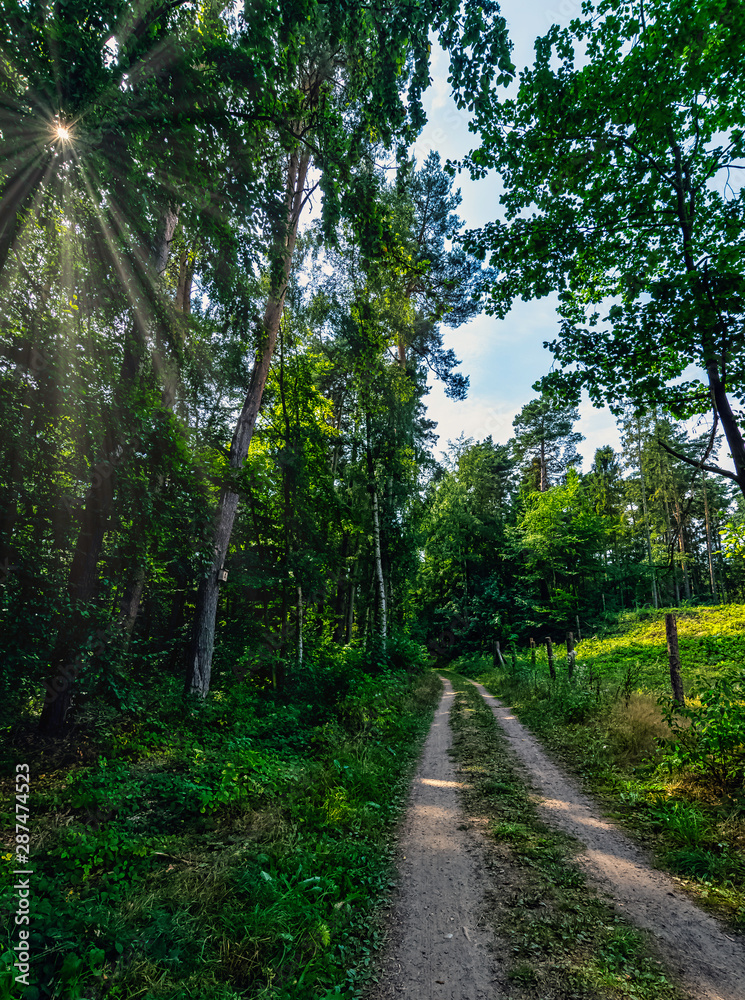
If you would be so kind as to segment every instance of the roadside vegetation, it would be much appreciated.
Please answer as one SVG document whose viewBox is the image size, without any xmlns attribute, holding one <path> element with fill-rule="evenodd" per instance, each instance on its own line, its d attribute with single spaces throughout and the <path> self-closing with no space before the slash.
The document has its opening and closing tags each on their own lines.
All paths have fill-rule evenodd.
<svg viewBox="0 0 745 1000">
<path fill-rule="evenodd" d="M 577 645 L 575 669 L 570 679 L 565 651 L 555 646 L 556 681 L 550 679 L 545 646 L 538 649 L 534 666 L 530 652 L 507 658 L 507 665 L 496 670 L 489 656 L 462 657 L 451 665 L 461 673 L 477 679 L 512 706 L 519 717 L 604 802 L 608 813 L 653 851 L 657 864 L 671 872 L 695 897 L 738 929 L 745 929 L 745 697 L 742 665 L 745 660 L 745 606 L 730 606 L 676 610 L 686 705 L 678 707 L 671 698 L 663 612 L 642 611 L 621 616 L 618 634 L 589 636 Z"/>
<path fill-rule="evenodd" d="M 546 826 L 539 818 L 522 777 L 514 770 L 511 753 L 492 713 L 474 687 L 454 672 L 447 674 L 458 694 L 452 715 L 455 757 L 467 781 L 464 791 L 467 814 L 487 822 L 488 835 L 495 843 L 487 858 L 499 890 L 487 896 L 490 915 L 499 943 L 500 955 L 506 966 L 508 997 L 523 1000 L 551 1000 L 568 997 L 581 1000 L 629 997 L 638 1000 L 671 1000 L 680 996 L 641 934 L 622 919 L 586 885 L 584 876 L 572 863 L 573 845 L 570 839 Z"/>
<path fill-rule="evenodd" d="M 365 652 L 348 648 L 343 655 L 318 654 L 294 683 L 291 697 L 234 680 L 205 702 L 196 699 L 184 711 L 171 678 L 151 692 L 146 706 L 78 732 L 68 742 L 28 754 L 32 778 L 30 812 L 34 835 L 31 864 L 35 871 L 31 928 L 32 986 L 13 988 L 10 951 L 0 972 L 0 997 L 43 998 L 149 998 L 230 1000 L 245 996 L 280 999 L 302 996 L 349 998 L 358 996 L 381 932 L 376 914 L 391 885 L 390 836 L 441 685 L 436 676 L 415 666 L 412 673 L 387 667 L 372 674 Z M 11 913 L 15 896 L 8 888 L 0 905 Z M 9 877 L 13 856 L 7 846 L 1 862 Z M 417 648 L 408 643 L 407 652 L 416 661 Z"/>
</svg>

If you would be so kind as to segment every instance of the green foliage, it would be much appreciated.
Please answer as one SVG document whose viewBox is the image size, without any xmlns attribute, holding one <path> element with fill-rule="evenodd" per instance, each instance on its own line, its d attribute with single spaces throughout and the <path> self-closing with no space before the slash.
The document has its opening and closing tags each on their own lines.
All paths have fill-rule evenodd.
<svg viewBox="0 0 745 1000">
<path fill-rule="evenodd" d="M 81 999 L 109 984 L 123 997 L 149 994 L 245 997 L 260 994 L 286 1000 L 305 990 L 353 995 L 370 972 L 370 957 L 381 933 L 374 914 L 390 889 L 390 832 L 399 812 L 439 686 L 436 676 L 419 670 L 364 673 L 364 659 L 340 652 L 334 663 L 329 654 L 314 676 L 332 672 L 335 685 L 315 686 L 312 679 L 289 700 L 240 682 L 215 690 L 207 701 L 195 700 L 186 712 L 175 709 L 171 681 L 153 692 L 143 709 L 113 723 L 108 740 L 73 769 L 39 757 L 33 807 L 40 847 L 33 855 L 36 888 L 31 939 L 32 981 L 43 991 L 64 982 L 67 995 Z M 421 660 L 421 652 L 402 640 L 398 652 L 408 649 Z"/>
<path fill-rule="evenodd" d="M 549 346 L 559 364 L 539 384 L 574 405 L 585 388 L 595 403 L 608 402 L 618 413 L 629 399 L 639 408 L 657 403 L 678 418 L 708 412 L 720 419 L 737 462 L 739 487 L 744 490 L 742 432 L 725 394 L 743 399 L 745 382 L 732 372 L 742 351 L 741 322 L 745 284 L 741 250 L 745 236 L 742 188 L 727 181 L 745 151 L 739 76 L 743 65 L 745 22 L 741 8 L 724 13 L 719 0 L 702 0 L 693 7 L 682 0 L 645 2 L 643 16 L 632 0 L 588 2 L 566 28 L 555 24 L 535 44 L 535 64 L 523 70 L 516 96 L 504 101 L 494 97 L 477 106 L 473 126 L 482 143 L 467 159 L 475 178 L 494 167 L 502 176 L 505 217 L 470 235 L 466 245 L 500 270 L 491 287 L 491 308 L 503 317 L 516 297 L 532 298 L 559 293 L 560 334 Z M 694 363 L 702 377 L 689 375 Z"/>
<path fill-rule="evenodd" d="M 665 742 L 666 754 L 671 765 L 692 768 L 711 780 L 720 791 L 742 786 L 745 775 L 745 694 L 742 683 L 732 684 L 725 679 L 719 679 L 714 686 L 699 695 L 700 705 L 690 704 L 682 706 L 671 700 L 666 705 L 665 718 L 671 729 L 671 738 Z"/>
</svg>

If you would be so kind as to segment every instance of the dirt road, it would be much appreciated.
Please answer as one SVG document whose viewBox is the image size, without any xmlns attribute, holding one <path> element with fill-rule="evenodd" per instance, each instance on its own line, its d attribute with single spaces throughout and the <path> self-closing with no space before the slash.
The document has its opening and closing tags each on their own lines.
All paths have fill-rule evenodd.
<svg viewBox="0 0 745 1000">
<path fill-rule="evenodd" d="M 448 752 L 452 744 L 449 714 L 455 696 L 450 682 L 444 679 L 444 689 L 413 784 L 409 806 L 399 838 L 400 868 L 400 890 L 393 910 L 389 945 L 384 961 L 380 988 L 373 995 L 376 1000 L 405 996 L 422 1000 L 494 1000 L 501 995 L 492 951 L 488 947 L 494 939 L 483 918 L 483 897 L 489 879 L 484 874 L 485 837 L 477 830 L 467 829 L 459 795 L 460 785 Z"/>
<path fill-rule="evenodd" d="M 443 677 L 444 689 L 413 785 L 410 802 L 399 838 L 399 889 L 392 909 L 390 939 L 383 963 L 381 981 L 370 1000 L 384 1000 L 404 996 L 433 1000 L 495 1000 L 509 993 L 501 957 L 505 945 L 495 938 L 486 921 L 485 895 L 500 890 L 484 863 L 490 849 L 487 839 L 464 815 L 459 793 L 462 786 L 448 754 L 452 743 L 448 717 L 455 697 L 451 684 Z M 642 853 L 618 829 L 601 817 L 598 809 L 547 757 L 537 742 L 506 707 L 479 685 L 474 685 L 493 712 L 521 766 L 526 779 L 541 796 L 539 806 L 545 821 L 578 839 L 586 847 L 576 862 L 624 918 L 651 933 L 672 974 L 693 1000 L 745 1000 L 745 949 L 741 940 L 731 939 L 715 920 L 693 904 L 667 876 L 652 869 Z"/>
</svg>

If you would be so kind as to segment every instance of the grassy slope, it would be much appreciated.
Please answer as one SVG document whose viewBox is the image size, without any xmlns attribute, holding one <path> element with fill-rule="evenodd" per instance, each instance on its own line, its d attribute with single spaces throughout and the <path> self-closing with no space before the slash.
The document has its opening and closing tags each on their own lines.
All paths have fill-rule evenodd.
<svg viewBox="0 0 745 1000">
<path fill-rule="evenodd" d="M 622 614 L 616 635 L 587 637 L 578 644 L 577 652 L 578 662 L 611 684 L 624 681 L 628 675 L 634 688 L 654 693 L 669 693 L 669 677 L 666 644 L 664 610 Z M 745 669 L 745 605 L 725 605 L 714 607 L 675 609 L 679 639 L 682 673 L 686 693 L 694 695 L 709 687 L 716 678 L 738 679 Z"/>
<path fill-rule="evenodd" d="M 556 662 L 559 680 L 550 684 L 544 649 L 539 651 L 535 670 L 528 657 L 519 657 L 517 670 L 494 670 L 486 657 L 457 662 L 457 669 L 481 680 L 491 691 L 511 704 L 522 721 L 605 803 L 606 810 L 652 851 L 659 866 L 670 870 L 700 901 L 729 921 L 732 928 L 745 929 L 745 792 L 741 781 L 723 790 L 690 768 L 676 767 L 674 758 L 659 747 L 657 740 L 671 736 L 658 705 L 658 697 L 669 697 L 669 679 L 664 629 L 664 611 L 623 616 L 617 635 L 586 638 L 578 645 L 576 677 L 567 682 L 565 661 L 557 650 Z M 692 701 L 719 678 L 734 680 L 742 675 L 745 658 L 745 606 L 677 610 L 684 687 Z"/>
<path fill-rule="evenodd" d="M 8 952 L 0 965 L 0 997 L 38 997 L 194 1000 L 356 996 L 369 973 L 370 957 L 380 933 L 375 913 L 390 888 L 390 835 L 441 685 L 435 676 L 392 674 L 374 678 L 357 678 L 348 695 L 337 705 L 284 705 L 236 689 L 213 696 L 206 706 L 184 713 L 176 691 L 164 692 L 160 710 L 113 722 L 106 737 L 69 746 L 65 758 L 29 754 L 33 792 L 31 799 L 33 882 L 32 988 L 24 992 L 10 988 Z M 12 832 L 6 824 L 3 863 L 10 884 Z M 15 910 L 15 896 L 8 888 L 1 904 Z"/>
</svg>

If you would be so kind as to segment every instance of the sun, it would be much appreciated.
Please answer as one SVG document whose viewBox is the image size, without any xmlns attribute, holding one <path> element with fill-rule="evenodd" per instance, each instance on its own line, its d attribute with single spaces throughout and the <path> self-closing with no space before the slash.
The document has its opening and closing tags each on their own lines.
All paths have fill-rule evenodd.
<svg viewBox="0 0 745 1000">
<path fill-rule="evenodd" d="M 73 141 L 73 130 L 70 124 L 66 123 L 63 118 L 59 116 L 49 123 L 49 132 L 52 142 L 66 144 Z"/>
</svg>

